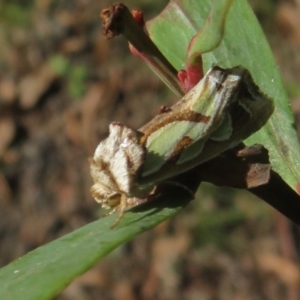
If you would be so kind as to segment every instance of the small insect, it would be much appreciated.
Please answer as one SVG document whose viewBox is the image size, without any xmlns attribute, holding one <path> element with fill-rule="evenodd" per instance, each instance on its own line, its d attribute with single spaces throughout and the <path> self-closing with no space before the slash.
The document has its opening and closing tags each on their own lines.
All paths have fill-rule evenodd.
<svg viewBox="0 0 300 300">
<path fill-rule="evenodd" d="M 245 139 L 258 130 L 266 123 L 274 110 L 273 101 L 263 94 L 254 83 L 249 72 L 245 68 L 239 67 L 225 69 L 215 66 L 210 69 L 199 83 L 174 105 L 156 116 L 147 124 L 137 131 L 117 122 L 111 123 L 109 127 L 109 136 L 99 144 L 90 163 L 91 173 L 94 183 L 91 189 L 92 196 L 105 208 L 110 208 L 114 211 L 120 211 L 119 221 L 127 208 L 137 204 L 155 193 L 155 188 L 158 184 L 186 171 L 215 157 L 227 150 L 236 146 Z"/>
</svg>

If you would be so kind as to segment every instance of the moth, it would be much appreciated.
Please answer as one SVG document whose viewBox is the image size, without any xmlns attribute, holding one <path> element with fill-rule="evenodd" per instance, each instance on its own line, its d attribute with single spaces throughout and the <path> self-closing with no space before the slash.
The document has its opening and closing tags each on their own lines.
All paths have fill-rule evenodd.
<svg viewBox="0 0 300 300">
<path fill-rule="evenodd" d="M 240 66 L 229 69 L 223 69 L 214 65 L 205 75 L 194 88 L 189 91 L 185 96 L 169 109 L 165 109 L 137 131 L 117 122 L 111 123 L 109 127 L 109 136 L 99 144 L 95 151 L 94 156 L 90 161 L 90 169 L 94 184 L 91 189 L 92 196 L 105 208 L 111 208 L 113 212 L 119 210 L 120 214 L 117 223 L 127 208 L 154 193 L 157 185 L 173 177 L 209 160 L 234 147 L 262 127 L 267 121 L 274 110 L 273 101 L 261 92 L 253 80 L 248 70 Z"/>
</svg>

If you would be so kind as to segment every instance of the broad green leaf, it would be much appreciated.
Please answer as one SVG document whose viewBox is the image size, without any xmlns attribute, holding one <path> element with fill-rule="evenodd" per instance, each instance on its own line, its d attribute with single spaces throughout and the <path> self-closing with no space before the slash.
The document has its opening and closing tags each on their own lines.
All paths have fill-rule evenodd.
<svg viewBox="0 0 300 300">
<path fill-rule="evenodd" d="M 299 168 L 300 164 L 300 148 L 292 114 L 289 105 L 289 100 L 283 86 L 282 79 L 268 43 L 256 18 L 246 0 L 235 0 L 229 11 L 225 26 L 225 33 L 221 44 L 213 51 L 203 55 L 204 67 L 206 71 L 211 65 L 216 64 L 224 68 L 229 68 L 239 65 L 247 68 L 262 91 L 275 101 L 275 112 L 266 126 L 245 141 L 247 145 L 258 143 L 263 144 L 269 151 L 272 166 L 293 189 L 297 191 L 297 186 L 300 182 Z M 177 70 L 185 68 L 185 61 L 187 48 L 191 39 L 204 25 L 212 5 L 218 5 L 218 0 L 173 0 L 160 15 L 148 23 L 148 27 L 152 40 L 169 60 Z"/>
<path fill-rule="evenodd" d="M 161 222 L 171 217 L 177 213 L 188 203 L 190 196 L 179 190 L 168 197 L 158 198 L 155 202 L 136 208 L 136 212 L 127 212 L 124 217 L 115 229 L 109 229 L 118 215 L 116 214 L 99 220 L 89 224 L 57 240 L 39 248 L 27 254 L 15 261 L 0 270 L 0 299 L 11 300 L 38 300 L 51 299 L 67 286 L 73 279 L 86 271 L 99 260 L 121 244 L 131 239 L 138 234 L 152 228 Z"/>
</svg>

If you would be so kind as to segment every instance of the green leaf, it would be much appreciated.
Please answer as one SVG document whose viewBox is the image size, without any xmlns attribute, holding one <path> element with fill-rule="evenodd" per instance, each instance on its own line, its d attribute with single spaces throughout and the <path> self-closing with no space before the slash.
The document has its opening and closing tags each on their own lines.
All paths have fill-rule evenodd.
<svg viewBox="0 0 300 300">
<path fill-rule="evenodd" d="M 255 143 L 262 143 L 269 151 L 270 157 L 273 168 L 297 192 L 297 186 L 300 182 L 299 166 L 300 162 L 300 147 L 289 103 L 276 62 L 260 26 L 246 0 L 235 0 L 229 11 L 225 27 L 225 34 L 220 46 L 213 51 L 203 55 L 204 67 L 206 71 L 211 65 L 216 64 L 224 68 L 230 68 L 241 64 L 250 71 L 255 81 L 263 92 L 275 101 L 275 112 L 266 126 L 245 141 L 247 145 Z M 152 40 L 169 60 L 177 70 L 184 68 L 186 53 L 190 40 L 204 25 L 212 4 L 212 0 L 173 0 L 160 15 L 147 24 Z M 214 0 L 213 5 L 219 5 L 218 0 Z"/>
<path fill-rule="evenodd" d="M 115 229 L 110 228 L 118 214 L 112 215 L 89 224 L 57 240 L 39 248 L 27 254 L 15 261 L 0 270 L 0 299 L 11 300 L 38 300 L 51 299 L 67 286 L 73 279 L 86 271 L 100 259 L 106 255 L 118 246 L 128 241 L 141 232 L 148 230 L 178 213 L 189 201 L 191 196 L 179 190 L 174 189 L 173 193 L 168 196 L 160 197 L 152 203 L 140 206 L 131 211 L 127 212 L 124 217 Z"/>
<path fill-rule="evenodd" d="M 203 53 L 211 51 L 218 47 L 222 40 L 224 33 L 225 24 L 227 17 L 228 11 L 232 4 L 233 0 L 218 0 L 218 5 L 213 5 L 210 12 L 209 16 L 206 18 L 206 22 L 204 26 L 193 38 L 189 46 L 187 64 L 191 65 L 194 57 L 196 57 L 201 53 Z M 196 64 L 198 60 L 196 58 L 195 62 Z"/>
</svg>

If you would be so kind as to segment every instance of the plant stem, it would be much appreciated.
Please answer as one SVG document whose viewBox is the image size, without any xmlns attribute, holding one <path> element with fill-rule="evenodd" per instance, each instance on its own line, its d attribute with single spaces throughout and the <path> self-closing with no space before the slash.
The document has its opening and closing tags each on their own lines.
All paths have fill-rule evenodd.
<svg viewBox="0 0 300 300">
<path fill-rule="evenodd" d="M 285 216 L 299 226 L 300 226 L 300 198 L 298 194 L 288 186 L 284 180 L 279 176 L 279 174 L 272 170 L 270 174 L 270 179 L 268 183 L 264 185 L 248 190 L 263 200 L 276 209 Z"/>
<path fill-rule="evenodd" d="M 134 48 L 132 52 L 145 61 L 146 63 L 162 80 L 178 97 L 182 97 L 185 94 L 177 77 L 177 71 L 164 56 L 141 27 L 135 20 L 127 7 L 122 3 L 112 5 L 111 8 L 103 9 L 100 16 L 102 20 L 102 32 L 105 37 L 109 39 L 120 34 L 124 35 L 125 37 Z"/>
</svg>

